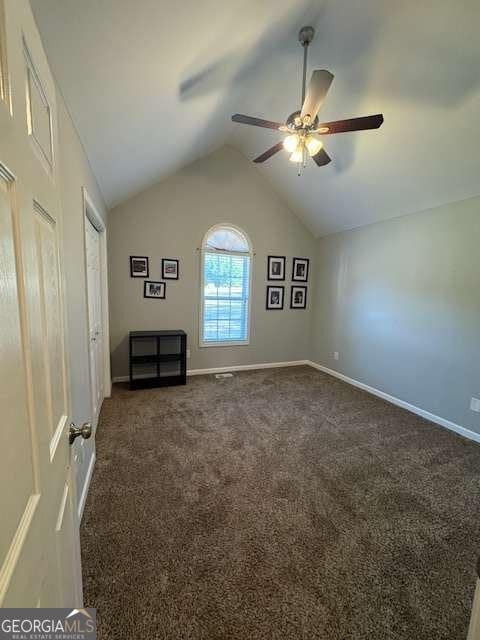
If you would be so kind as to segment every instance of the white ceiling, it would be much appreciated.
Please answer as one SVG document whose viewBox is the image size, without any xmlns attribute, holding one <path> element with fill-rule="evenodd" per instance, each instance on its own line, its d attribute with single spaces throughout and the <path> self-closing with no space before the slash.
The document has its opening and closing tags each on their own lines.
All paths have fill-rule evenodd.
<svg viewBox="0 0 480 640">
<path fill-rule="evenodd" d="M 309 68 L 327 68 L 336 76 L 319 117 L 325 121 L 382 112 L 386 121 L 380 130 L 325 137 L 324 144 L 334 161 L 322 169 L 310 164 L 300 178 L 284 151 L 257 168 L 315 234 L 323 235 L 480 194 L 480 3 L 476 0 L 403 0 L 399 2 L 380 0 L 227 0 L 187 0 L 175 3 L 156 0 L 30 0 L 54 71 L 106 200 L 110 207 L 227 142 L 238 147 L 248 159 L 254 157 L 281 138 L 276 132 L 232 123 L 230 114 L 238 112 L 281 121 L 299 106 L 302 49 L 296 40 L 299 27 L 312 22 L 318 31 L 309 53 Z"/>
</svg>

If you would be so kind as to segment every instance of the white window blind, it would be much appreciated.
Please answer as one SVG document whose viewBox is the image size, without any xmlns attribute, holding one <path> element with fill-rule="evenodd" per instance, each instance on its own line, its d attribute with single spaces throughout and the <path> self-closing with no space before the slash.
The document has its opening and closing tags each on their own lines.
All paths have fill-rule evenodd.
<svg viewBox="0 0 480 640">
<path fill-rule="evenodd" d="M 249 312 L 250 262 L 250 254 L 221 253 L 209 251 L 207 246 L 203 255 L 203 293 L 202 342 L 206 344 L 225 343 L 237 343 L 248 342 Z"/>
</svg>

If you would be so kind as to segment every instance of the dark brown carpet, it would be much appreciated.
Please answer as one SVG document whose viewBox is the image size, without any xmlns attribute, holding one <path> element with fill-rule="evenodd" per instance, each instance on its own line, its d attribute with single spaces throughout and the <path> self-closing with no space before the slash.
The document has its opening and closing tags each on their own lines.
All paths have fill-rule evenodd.
<svg viewBox="0 0 480 640">
<path fill-rule="evenodd" d="M 97 463 L 82 525 L 85 602 L 98 609 L 99 639 L 286 640 L 458 640 L 465 640 L 473 594 L 480 527 L 480 446 L 313 369 L 300 367 L 239 373 L 221 382 L 210 376 L 190 378 L 187 387 L 132 392 L 116 385 L 111 399 L 105 401 L 97 437 Z"/>
</svg>

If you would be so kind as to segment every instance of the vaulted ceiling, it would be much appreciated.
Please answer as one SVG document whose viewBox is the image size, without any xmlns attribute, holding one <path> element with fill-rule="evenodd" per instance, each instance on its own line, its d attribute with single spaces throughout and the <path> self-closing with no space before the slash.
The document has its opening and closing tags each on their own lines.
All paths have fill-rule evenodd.
<svg viewBox="0 0 480 640">
<path fill-rule="evenodd" d="M 106 200 L 112 206 L 227 142 L 235 146 L 250 160 L 282 137 L 276 132 L 231 123 L 230 114 L 238 112 L 281 121 L 299 107 L 302 51 L 296 37 L 303 24 L 313 24 L 317 32 L 309 53 L 309 68 L 326 68 L 336 76 L 319 117 L 324 121 L 383 112 L 385 123 L 379 130 L 324 137 L 325 146 L 334 161 L 321 169 L 310 163 L 300 178 L 283 151 L 263 165 L 254 165 L 317 236 L 355 227 L 480 194 L 480 40 L 478 36 L 480 5 L 477 0 L 440 0 L 389 2 L 382 0 L 231 0 L 221 3 L 216 0 L 186 0 L 176 3 L 154 0 L 30 0 L 53 69 Z"/>
</svg>

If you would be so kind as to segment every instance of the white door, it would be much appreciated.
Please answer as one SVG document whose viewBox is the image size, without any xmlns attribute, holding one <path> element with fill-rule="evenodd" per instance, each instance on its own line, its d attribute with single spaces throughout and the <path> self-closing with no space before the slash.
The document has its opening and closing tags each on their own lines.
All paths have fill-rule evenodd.
<svg viewBox="0 0 480 640">
<path fill-rule="evenodd" d="M 100 234 L 86 216 L 85 226 L 86 242 L 87 280 L 88 300 L 89 328 L 90 364 L 91 377 L 93 416 L 94 426 L 98 421 L 98 417 L 104 397 L 103 352 L 102 308 L 101 283 Z"/>
<path fill-rule="evenodd" d="M 480 640 L 480 580 L 477 579 L 476 587 L 472 609 L 468 636 L 468 640 Z M 477 566 L 480 567 L 480 561 Z"/>
<path fill-rule="evenodd" d="M 1 425 L 0 434 L 0 607 L 41 606 L 62 607 L 82 605 L 78 524 L 76 516 L 73 476 L 70 465 L 69 426 L 69 394 L 65 350 L 61 237 L 62 215 L 60 201 L 55 88 L 27 0 L 0 1 L 0 58 L 2 82 L 0 88 L 0 404 Z"/>
</svg>

